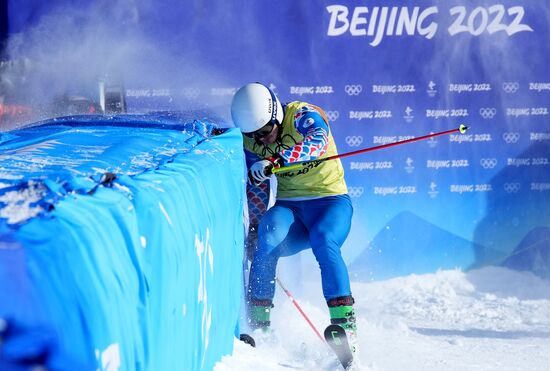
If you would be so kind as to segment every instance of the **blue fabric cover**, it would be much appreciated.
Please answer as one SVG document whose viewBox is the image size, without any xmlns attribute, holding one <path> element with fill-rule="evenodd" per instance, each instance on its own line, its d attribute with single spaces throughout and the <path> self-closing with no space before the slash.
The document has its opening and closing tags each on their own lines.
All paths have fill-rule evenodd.
<svg viewBox="0 0 550 371">
<path fill-rule="evenodd" d="M 191 119 L 188 115 L 109 116 L 74 117 L 52 120 L 31 128 L 0 134 L 0 338 L 0 368 L 26 361 L 45 364 L 52 369 L 114 369 L 119 364 L 121 370 L 191 370 L 210 369 L 221 356 L 232 352 L 234 335 L 238 329 L 242 284 L 244 165 L 241 134 L 233 128 L 213 136 L 214 122 Z M 116 174 L 116 179 L 99 184 L 108 172 Z"/>
</svg>

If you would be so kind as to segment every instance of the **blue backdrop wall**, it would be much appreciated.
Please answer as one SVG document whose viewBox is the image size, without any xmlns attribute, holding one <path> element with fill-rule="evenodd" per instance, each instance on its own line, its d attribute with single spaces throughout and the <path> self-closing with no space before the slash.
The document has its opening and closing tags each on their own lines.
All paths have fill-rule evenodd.
<svg viewBox="0 0 550 371">
<path fill-rule="evenodd" d="M 84 2 L 68 1 L 8 0 L 10 41 L 5 52 L 13 59 L 27 57 L 36 62 L 25 87 L 41 94 L 32 102 L 39 107 L 52 92 L 81 90 L 84 82 L 92 92 L 97 80 L 105 78 L 125 84 L 129 110 L 171 109 L 205 106 L 217 111 L 230 125 L 229 106 L 232 94 L 244 83 L 259 80 L 271 86 L 283 101 L 305 100 L 326 109 L 340 153 L 458 127 L 461 122 L 472 127 L 468 134 L 458 134 L 349 158 L 343 161 L 355 209 L 352 231 L 344 251 L 356 279 L 371 279 L 458 266 L 464 268 L 521 259 L 520 266 L 537 271 L 534 261 L 542 257 L 548 267 L 548 239 L 550 224 L 550 146 L 549 117 L 550 77 L 545 60 L 550 53 L 549 3 L 535 0 L 468 1 L 402 0 L 244 2 L 239 0 L 137 2 L 128 0 Z"/>
</svg>

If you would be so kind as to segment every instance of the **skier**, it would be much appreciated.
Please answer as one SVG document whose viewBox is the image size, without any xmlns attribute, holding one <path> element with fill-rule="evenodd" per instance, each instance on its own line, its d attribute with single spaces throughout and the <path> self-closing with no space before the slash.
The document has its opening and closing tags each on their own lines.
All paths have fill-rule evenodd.
<svg viewBox="0 0 550 371">
<path fill-rule="evenodd" d="M 280 257 L 293 255 L 307 248 L 311 248 L 320 267 L 323 293 L 329 309 L 331 323 L 340 325 L 345 329 L 354 353 L 356 349 L 356 321 L 348 273 L 340 249 L 349 232 L 353 210 L 344 177 L 344 171 L 340 160 L 336 159 L 305 167 L 298 171 L 277 173 L 277 195 L 275 204 L 263 216 L 258 227 L 258 241 L 253 256 L 249 280 L 248 295 L 250 324 L 253 329 L 269 330 L 271 312 L 275 290 L 276 265 Z M 273 169 L 285 165 L 318 159 L 338 154 L 326 116 L 321 109 L 311 104 L 296 101 L 282 105 L 271 89 L 261 83 L 250 83 L 240 88 L 233 97 L 231 112 L 234 123 L 242 131 L 250 183 L 257 185 L 268 180 Z"/>
</svg>

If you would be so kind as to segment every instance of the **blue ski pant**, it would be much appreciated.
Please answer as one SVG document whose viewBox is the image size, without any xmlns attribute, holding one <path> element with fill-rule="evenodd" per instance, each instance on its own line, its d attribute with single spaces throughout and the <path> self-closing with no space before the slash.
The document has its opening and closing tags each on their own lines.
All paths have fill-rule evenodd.
<svg viewBox="0 0 550 371">
<path fill-rule="evenodd" d="M 323 293 L 326 300 L 351 295 L 350 283 L 347 268 L 341 254 L 341 247 L 348 235 L 350 228 L 353 209 L 349 195 L 335 195 L 312 200 L 298 201 L 291 201 L 279 200 L 266 213 L 261 220 L 258 230 L 258 243 L 252 263 L 249 282 L 249 298 L 255 300 L 272 300 L 275 292 L 275 279 L 277 262 L 280 257 L 293 255 L 310 247 L 320 267 Z"/>
</svg>

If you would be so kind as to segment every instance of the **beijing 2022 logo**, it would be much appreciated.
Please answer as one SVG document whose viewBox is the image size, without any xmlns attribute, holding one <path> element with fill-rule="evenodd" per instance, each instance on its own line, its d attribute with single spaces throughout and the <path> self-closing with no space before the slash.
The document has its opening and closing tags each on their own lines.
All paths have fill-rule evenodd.
<svg viewBox="0 0 550 371">
<path fill-rule="evenodd" d="M 438 31 L 441 22 L 445 24 L 447 33 L 452 37 L 464 33 L 477 37 L 483 34 L 491 35 L 503 32 L 509 37 L 520 32 L 533 32 L 532 28 L 523 22 L 525 11 L 524 6 L 514 6 L 506 7 L 501 4 L 482 6 L 469 9 L 461 5 L 452 7 L 448 11 L 448 16 L 441 15 L 438 6 L 431 6 L 423 9 L 419 7 L 375 6 L 371 7 L 363 6 L 350 7 L 338 4 L 333 4 L 326 7 L 329 17 L 327 36 L 338 37 L 348 34 L 355 37 L 367 37 L 371 39 L 369 45 L 375 47 L 379 45 L 385 37 L 423 36 L 427 39 L 432 39 Z"/>
</svg>

